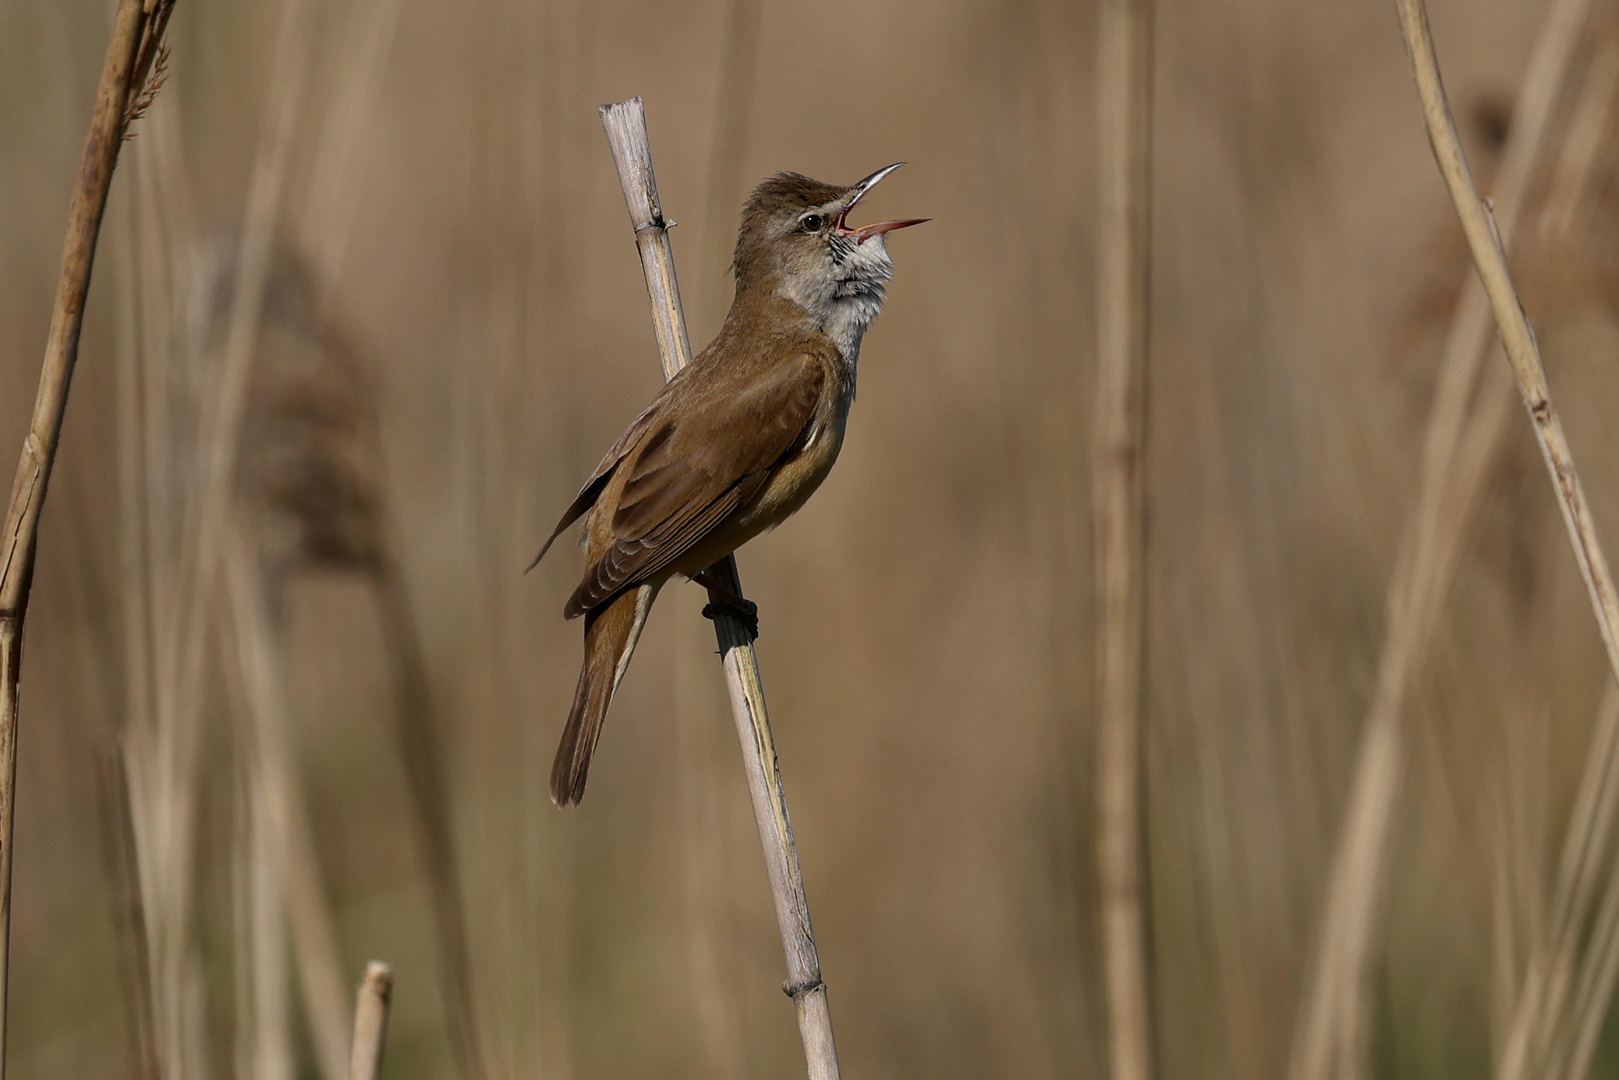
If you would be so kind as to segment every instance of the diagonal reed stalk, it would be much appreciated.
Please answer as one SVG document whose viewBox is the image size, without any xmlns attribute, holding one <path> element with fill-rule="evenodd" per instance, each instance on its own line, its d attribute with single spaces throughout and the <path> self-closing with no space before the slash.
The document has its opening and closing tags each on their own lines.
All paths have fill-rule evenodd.
<svg viewBox="0 0 1619 1080">
<path fill-rule="evenodd" d="M 1512 987 L 1510 1021 L 1505 1025 L 1497 1080 L 1520 1080 L 1559 1057 L 1578 1059 L 1579 1055 L 1566 1041 L 1576 1039 L 1569 1010 L 1587 1007 L 1567 999 L 1573 983 L 1586 987 L 1586 972 L 1604 956 L 1601 915 L 1588 947 L 1581 953 L 1582 931 L 1591 923 L 1601 865 L 1611 856 L 1615 809 L 1619 802 L 1619 688 L 1610 681 L 1591 732 L 1583 769 L 1564 837 L 1544 926 L 1530 944 L 1520 986 Z M 1607 139 L 1619 86 L 1619 48 L 1607 42 L 1594 57 L 1584 79 L 1539 227 L 1554 240 L 1567 234 L 1587 196 L 1595 163 Z M 1611 978 L 1600 998 L 1603 1016 L 1611 996 Z M 1608 885 L 1610 899 L 1619 887 L 1617 880 Z M 1605 898 L 1602 912 L 1607 913 L 1613 900 Z"/>
<path fill-rule="evenodd" d="M 810 1080 L 837 1080 L 839 1073 L 825 984 L 822 979 L 805 893 L 752 640 L 738 620 L 720 613 L 714 623 L 722 660 L 789 973 L 784 989 L 794 1001 Z M 666 378 L 673 378 L 692 358 L 674 270 L 672 248 L 657 191 L 642 101 L 633 97 L 625 102 L 601 106 L 600 113 L 632 222 L 653 311 L 655 331 Z M 737 596 L 742 594 L 734 557 L 728 556 L 708 571 Z"/>
<path fill-rule="evenodd" d="M 1619 678 L 1619 599 L 1559 416 L 1553 405 L 1535 337 L 1512 282 L 1501 241 L 1487 205 L 1480 200 L 1458 138 L 1442 82 L 1423 0 L 1396 0 L 1402 31 L 1415 76 L 1431 146 L 1459 217 L 1484 287 L 1525 408 L 1528 412 L 1593 609 L 1612 671 Z M 1599 947 L 1592 951 L 1603 961 L 1600 967 L 1593 967 L 1592 988 L 1580 996 L 1592 1002 L 1612 950 Z M 1588 1007 L 1583 1012 L 1588 1017 L 1597 1011 Z"/>
<path fill-rule="evenodd" d="M 1109 1053 L 1113 1080 L 1150 1080 L 1155 1071 L 1151 994 L 1150 929 L 1144 814 L 1143 656 L 1144 652 L 1146 383 L 1149 327 L 1153 33 L 1153 0 L 1104 0 L 1099 13 L 1098 100 L 1099 157 L 1097 423 L 1093 456 L 1093 494 L 1098 606 L 1097 651 L 1098 700 L 1096 765 L 1098 873 Z"/>
<path fill-rule="evenodd" d="M 1417 503 L 1407 520 L 1390 587 L 1384 639 L 1342 826 L 1329 875 L 1314 967 L 1298 1015 L 1289 1080 L 1323 1080 L 1336 1069 L 1358 1074 L 1366 1012 L 1364 996 L 1390 831 L 1404 771 L 1403 717 L 1407 695 L 1425 660 L 1456 566 L 1464 530 L 1505 427 L 1510 397 L 1505 379 L 1479 379 L 1485 352 L 1491 345 L 1489 307 L 1483 290 L 1470 276 L 1447 337 L 1434 402 L 1425 433 Z M 1503 240 L 1510 240 L 1587 17 L 1590 0 L 1556 0 L 1530 59 L 1496 185 L 1496 218 Z"/>
<path fill-rule="evenodd" d="M 390 965 L 379 961 L 371 961 L 357 992 L 348 1076 L 350 1080 L 377 1080 L 384 1053 L 393 981 Z"/>
<path fill-rule="evenodd" d="M 36 401 L 0 535 L 0 1077 L 5 1069 L 5 1007 L 8 979 L 16 751 L 22 636 L 29 598 L 40 517 L 59 440 L 78 349 L 93 262 L 112 177 L 128 123 L 131 97 L 141 90 L 139 82 L 155 61 L 171 4 L 158 5 L 157 0 L 120 0 L 70 208 L 62 263 Z"/>
</svg>

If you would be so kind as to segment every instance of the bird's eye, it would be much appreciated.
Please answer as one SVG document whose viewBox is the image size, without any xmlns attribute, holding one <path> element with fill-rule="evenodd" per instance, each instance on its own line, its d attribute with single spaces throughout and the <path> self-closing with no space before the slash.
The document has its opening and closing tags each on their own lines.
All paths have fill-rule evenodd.
<svg viewBox="0 0 1619 1080">
<path fill-rule="evenodd" d="M 817 214 L 810 214 L 801 219 L 801 228 L 808 233 L 815 233 L 820 231 L 825 223 L 825 219 L 823 215 Z"/>
</svg>

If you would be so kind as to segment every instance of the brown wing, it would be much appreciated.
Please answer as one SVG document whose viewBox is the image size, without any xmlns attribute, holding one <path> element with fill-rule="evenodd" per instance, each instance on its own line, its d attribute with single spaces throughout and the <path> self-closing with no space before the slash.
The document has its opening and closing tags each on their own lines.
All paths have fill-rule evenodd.
<svg viewBox="0 0 1619 1080">
<path fill-rule="evenodd" d="M 630 452 L 652 424 L 654 416 L 668 398 L 670 383 L 664 389 L 612 446 L 583 486 L 537 554 L 525 570 L 525 574 L 537 566 L 559 535 L 588 511 L 600 496 L 617 465 Z"/>
<path fill-rule="evenodd" d="M 678 560 L 732 513 L 745 505 L 765 487 L 775 467 L 801 445 L 822 393 L 825 371 L 817 359 L 800 353 L 772 366 L 741 391 L 686 399 L 689 407 L 660 414 L 623 463 L 631 471 L 610 522 L 612 542 L 586 573 L 564 612 L 569 619 L 592 609 L 630 585 L 650 579 Z"/>
</svg>

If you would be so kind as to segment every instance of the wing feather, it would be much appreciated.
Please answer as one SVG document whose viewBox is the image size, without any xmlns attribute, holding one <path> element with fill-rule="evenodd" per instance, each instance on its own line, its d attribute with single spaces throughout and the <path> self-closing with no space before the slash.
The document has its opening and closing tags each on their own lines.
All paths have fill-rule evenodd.
<svg viewBox="0 0 1619 1080">
<path fill-rule="evenodd" d="M 570 618 L 599 606 L 628 586 L 655 577 L 700 543 L 712 530 L 762 492 L 778 465 L 803 445 L 827 377 L 823 365 L 811 354 L 801 353 L 777 363 L 742 392 L 695 401 L 683 420 L 667 414 L 659 418 L 655 429 L 623 460 L 630 473 L 611 519 L 612 541 L 585 574 L 564 613 Z"/>
</svg>

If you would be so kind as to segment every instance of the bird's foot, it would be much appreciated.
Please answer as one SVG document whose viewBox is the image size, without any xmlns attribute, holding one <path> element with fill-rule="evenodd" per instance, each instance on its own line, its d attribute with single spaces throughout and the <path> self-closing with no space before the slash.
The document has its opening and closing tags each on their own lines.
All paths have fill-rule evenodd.
<svg viewBox="0 0 1619 1080">
<path fill-rule="evenodd" d="M 738 603 L 725 599 L 712 599 L 702 610 L 703 617 L 714 620 L 723 615 L 736 619 L 748 633 L 750 640 L 756 640 L 759 636 L 758 609 L 756 603 L 737 597 Z"/>
<path fill-rule="evenodd" d="M 691 579 L 706 588 L 710 594 L 710 601 L 702 610 L 703 617 L 714 620 L 723 615 L 736 619 L 746 629 L 751 640 L 757 640 L 759 633 L 758 608 L 756 604 L 742 597 L 716 580 L 705 570 Z"/>
</svg>

